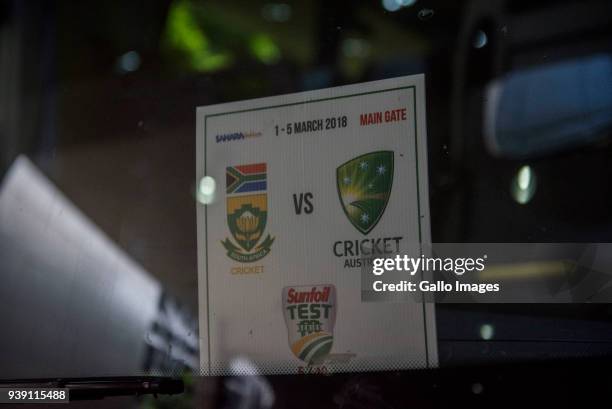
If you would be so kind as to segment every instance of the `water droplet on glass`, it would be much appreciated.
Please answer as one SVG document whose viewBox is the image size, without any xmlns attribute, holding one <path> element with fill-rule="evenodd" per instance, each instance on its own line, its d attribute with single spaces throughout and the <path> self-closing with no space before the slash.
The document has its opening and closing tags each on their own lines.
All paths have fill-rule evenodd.
<svg viewBox="0 0 612 409">
<path fill-rule="evenodd" d="M 483 324 L 480 328 L 480 335 L 483 340 L 490 340 L 493 338 L 494 334 L 494 328 L 492 325 L 488 324 Z"/>
<path fill-rule="evenodd" d="M 536 191 L 537 186 L 535 173 L 530 166 L 522 166 L 514 177 L 511 182 L 511 193 L 516 202 L 520 204 L 526 204 L 532 199 Z"/>
<path fill-rule="evenodd" d="M 412 5 L 417 1 L 415 0 L 382 0 L 382 5 L 385 10 L 392 12 L 399 10 L 399 9 L 404 7 L 408 7 Z"/>
<path fill-rule="evenodd" d="M 423 9 L 422 9 L 418 12 L 417 17 L 422 21 L 426 21 L 432 18 L 434 15 L 435 14 L 433 9 L 429 9 L 425 8 Z"/>
<path fill-rule="evenodd" d="M 488 42 L 488 38 L 487 34 L 483 31 L 482 30 L 478 30 L 475 34 L 473 39 L 472 42 L 472 46 L 475 48 L 479 49 L 485 47 Z"/>
<path fill-rule="evenodd" d="M 122 55 L 118 58 L 115 65 L 118 72 L 124 74 L 129 72 L 133 72 L 139 69 L 141 62 L 140 54 L 135 51 L 129 51 Z"/>
<path fill-rule="evenodd" d="M 216 189 L 216 182 L 213 178 L 209 176 L 205 176 L 199 181 L 196 191 L 196 196 L 198 201 L 202 204 L 206 205 L 210 204 L 214 201 L 215 197 Z"/>
</svg>

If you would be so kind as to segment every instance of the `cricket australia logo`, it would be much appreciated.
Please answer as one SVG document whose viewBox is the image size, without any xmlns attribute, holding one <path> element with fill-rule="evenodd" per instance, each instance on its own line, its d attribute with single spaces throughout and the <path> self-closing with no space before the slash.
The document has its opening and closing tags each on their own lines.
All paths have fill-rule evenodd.
<svg viewBox="0 0 612 409">
<path fill-rule="evenodd" d="M 337 305 L 336 300 L 336 289 L 332 284 L 321 285 L 299 286 L 285 287 L 282 292 L 283 310 L 288 332 L 289 347 L 295 356 L 309 365 L 321 363 L 330 353 L 332 347 Z"/>
<path fill-rule="evenodd" d="M 242 165 L 226 168 L 227 220 L 229 229 L 236 243 L 227 238 L 221 243 L 227 251 L 228 257 L 239 262 L 254 262 L 264 257 L 270 252 L 270 248 L 275 238 L 268 234 L 264 239 L 264 234 L 267 218 L 267 196 L 266 163 Z"/>
<path fill-rule="evenodd" d="M 378 151 L 362 155 L 348 161 L 337 168 L 336 175 L 337 188 L 341 204 L 346 215 L 355 228 L 365 235 L 369 233 L 377 224 L 385 211 L 392 188 L 394 168 L 394 153 L 390 151 Z"/>
</svg>

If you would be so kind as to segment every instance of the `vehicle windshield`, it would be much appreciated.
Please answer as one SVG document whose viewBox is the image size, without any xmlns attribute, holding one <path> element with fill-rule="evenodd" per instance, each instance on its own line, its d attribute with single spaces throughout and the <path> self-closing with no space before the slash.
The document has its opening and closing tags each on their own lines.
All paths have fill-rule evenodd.
<svg viewBox="0 0 612 409">
<path fill-rule="evenodd" d="M 0 0 L 0 367 L 0 381 L 48 379 L 139 381 L 138 392 L 114 382 L 117 397 L 96 401 L 100 407 L 385 407 L 534 404 L 600 406 L 602 389 L 610 385 L 608 358 L 612 356 L 612 199 L 612 3 L 604 0 L 381 0 L 214 0 L 82 1 Z M 184 393 L 154 397 L 147 394 L 157 377 L 184 382 Z"/>
</svg>

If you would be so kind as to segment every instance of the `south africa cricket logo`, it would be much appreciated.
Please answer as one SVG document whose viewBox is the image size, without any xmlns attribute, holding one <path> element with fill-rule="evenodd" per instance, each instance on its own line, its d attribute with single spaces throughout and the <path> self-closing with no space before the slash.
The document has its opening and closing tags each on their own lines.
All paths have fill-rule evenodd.
<svg viewBox="0 0 612 409">
<path fill-rule="evenodd" d="M 222 243 L 226 250 L 228 257 L 239 262 L 254 262 L 264 257 L 270 252 L 270 248 L 275 238 L 268 234 L 264 239 L 264 233 L 267 220 L 267 196 L 266 163 L 242 165 L 226 168 L 227 220 L 229 229 L 236 243 L 227 238 Z"/>
<path fill-rule="evenodd" d="M 367 234 L 374 228 L 381 218 L 386 208 L 391 191 L 393 181 L 394 165 L 394 153 L 390 151 L 378 151 L 362 155 L 348 161 L 337 168 L 336 175 L 337 188 L 341 204 L 348 219 L 363 235 Z"/>
<path fill-rule="evenodd" d="M 337 305 L 336 298 L 336 288 L 330 284 L 322 285 L 294 286 L 286 287 L 282 290 L 283 312 L 288 331 L 288 338 L 290 349 L 296 357 L 310 365 L 321 363 L 329 355 L 332 348 Z"/>
</svg>

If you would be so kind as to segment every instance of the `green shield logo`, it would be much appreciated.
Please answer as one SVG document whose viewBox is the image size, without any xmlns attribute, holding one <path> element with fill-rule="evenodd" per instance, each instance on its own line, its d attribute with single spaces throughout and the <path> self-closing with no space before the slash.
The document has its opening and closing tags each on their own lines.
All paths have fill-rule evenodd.
<svg viewBox="0 0 612 409">
<path fill-rule="evenodd" d="M 392 186 L 394 170 L 394 151 L 378 151 L 362 155 L 348 161 L 337 168 L 337 188 L 341 204 L 346 215 L 351 223 L 364 235 L 369 233 L 376 225 L 381 218 L 387 205 Z"/>
<path fill-rule="evenodd" d="M 247 252 L 251 251 L 255 246 L 262 236 L 265 229 L 267 216 L 266 199 L 265 195 L 250 196 L 234 198 L 228 198 L 228 209 L 234 206 L 233 212 L 227 215 L 229 229 L 237 243 Z M 259 206 L 255 203 L 260 202 Z"/>
<path fill-rule="evenodd" d="M 253 164 L 230 166 L 226 168 L 226 191 L 227 219 L 228 227 L 235 241 L 228 238 L 221 242 L 227 253 L 228 257 L 236 261 L 245 263 L 259 260 L 267 255 L 274 240 L 269 234 L 263 238 L 268 215 L 267 194 L 267 163 L 257 163 Z"/>
</svg>

